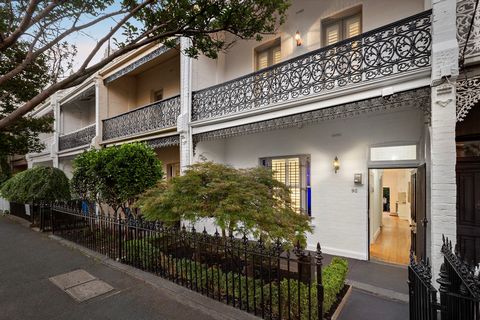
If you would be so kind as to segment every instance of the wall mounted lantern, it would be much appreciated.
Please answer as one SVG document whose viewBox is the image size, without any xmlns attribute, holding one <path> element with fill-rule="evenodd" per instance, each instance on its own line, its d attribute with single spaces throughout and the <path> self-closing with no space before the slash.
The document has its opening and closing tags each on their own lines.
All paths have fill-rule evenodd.
<svg viewBox="0 0 480 320">
<path fill-rule="evenodd" d="M 302 39 L 299 31 L 296 31 L 295 38 L 295 39 L 297 46 L 301 46 L 302 44 Z"/>
<path fill-rule="evenodd" d="M 337 156 L 336 156 L 333 162 L 333 165 L 335 173 L 336 174 L 340 167 L 339 160 Z"/>
</svg>

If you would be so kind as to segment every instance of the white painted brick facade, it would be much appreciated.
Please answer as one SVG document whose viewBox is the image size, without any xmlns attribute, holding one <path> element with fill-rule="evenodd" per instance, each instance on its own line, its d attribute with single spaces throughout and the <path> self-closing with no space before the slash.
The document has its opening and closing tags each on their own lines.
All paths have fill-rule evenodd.
<svg viewBox="0 0 480 320">
<path fill-rule="evenodd" d="M 437 278 L 443 258 L 440 252 L 443 234 L 455 243 L 456 239 L 456 175 L 455 171 L 456 157 L 455 132 L 456 120 L 456 99 L 455 88 L 442 75 L 451 75 L 449 81 L 454 81 L 458 71 L 458 45 L 456 39 L 456 0 L 451 0 L 432 0 L 433 18 L 432 75 L 432 110 L 431 133 L 431 186 L 430 198 L 431 208 L 430 216 L 432 275 Z"/>
</svg>

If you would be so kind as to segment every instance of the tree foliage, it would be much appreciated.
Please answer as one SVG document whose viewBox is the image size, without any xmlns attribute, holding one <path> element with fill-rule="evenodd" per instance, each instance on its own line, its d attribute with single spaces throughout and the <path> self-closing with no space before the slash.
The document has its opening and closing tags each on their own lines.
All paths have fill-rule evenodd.
<svg viewBox="0 0 480 320">
<path fill-rule="evenodd" d="M 298 240 L 305 243 L 305 233 L 312 231 L 309 216 L 297 213 L 291 206 L 289 187 L 273 178 L 272 171 L 264 168 L 236 169 L 225 165 L 208 162 L 203 162 L 191 166 L 182 176 L 174 178 L 169 182 L 163 182 L 144 194 L 137 203 L 145 217 L 150 220 L 160 220 L 170 224 L 184 220 L 195 223 L 202 219 L 211 218 L 216 226 L 229 233 L 249 234 L 270 241 L 282 240 L 293 244 Z"/>
<path fill-rule="evenodd" d="M 96 150 L 89 150 L 78 156 L 74 161 L 74 168 L 72 180 L 72 189 L 76 195 L 82 199 L 108 204 L 116 213 L 119 209 L 123 209 L 126 214 L 130 214 L 128 208 L 136 201 L 137 197 L 148 189 L 154 186 L 163 176 L 162 166 L 153 149 L 142 143 L 133 143 Z"/>
<path fill-rule="evenodd" d="M 41 57 L 26 67 L 21 75 L 17 76 L 6 82 L 0 83 L 0 119 L 6 117 L 20 105 L 24 104 L 34 97 L 39 94 L 49 78 L 49 67 L 45 58 Z M 0 154 L 5 155 L 22 154 L 41 151 L 44 146 L 38 138 L 38 133 L 42 133 L 51 132 L 53 120 L 51 116 L 36 118 L 29 116 L 18 119 L 15 123 L 4 130 L 0 131 Z M 14 66 L 20 63 L 24 59 L 28 45 L 24 42 L 19 42 L 0 53 L 0 75 L 6 74 Z"/>
<path fill-rule="evenodd" d="M 203 54 L 214 59 L 218 51 L 227 49 L 238 39 L 260 39 L 262 35 L 274 32 L 278 25 L 284 22 L 288 0 L 231 0 L 227 1 L 211 0 L 73 0 L 21 0 L 0 2 L 0 55 L 5 55 L 13 49 L 18 59 L 5 59 L 4 69 L 0 76 L 0 86 L 23 79 L 32 66 L 42 67 L 47 64 L 49 77 L 45 77 L 40 91 L 6 115 L 0 115 L 0 130 L 12 125 L 15 121 L 56 92 L 79 84 L 113 60 L 131 51 L 152 43 L 162 43 L 170 47 L 175 46 L 174 38 L 183 37 L 191 39 L 191 46 L 185 49 L 185 53 L 193 57 Z M 95 30 L 98 42 L 77 68 L 73 68 L 72 59 L 76 56 L 77 48 L 68 41 L 81 33 L 88 33 Z M 116 47 L 112 53 L 99 62 L 95 62 L 95 57 L 112 39 Z M 98 26 L 107 22 L 111 23 L 111 30 L 98 35 Z"/>
<path fill-rule="evenodd" d="M 65 201 L 69 200 L 70 198 L 69 180 L 62 171 L 56 168 L 46 167 L 39 166 L 17 173 L 3 184 L 0 193 L 4 198 L 10 201 L 20 203 L 28 203 L 30 204 L 42 202 Z"/>
<path fill-rule="evenodd" d="M 4 156 L 0 156 L 0 186 L 11 177 L 11 171 L 10 166 L 6 157 Z"/>
</svg>

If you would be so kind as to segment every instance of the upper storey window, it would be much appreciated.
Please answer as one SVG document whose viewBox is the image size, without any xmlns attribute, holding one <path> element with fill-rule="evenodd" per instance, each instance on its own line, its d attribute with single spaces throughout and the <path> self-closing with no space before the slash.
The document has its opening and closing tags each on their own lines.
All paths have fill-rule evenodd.
<svg viewBox="0 0 480 320">
<path fill-rule="evenodd" d="M 339 41 L 347 39 L 358 35 L 362 33 L 362 18 L 361 7 L 357 7 L 352 9 L 347 10 L 341 13 L 326 19 L 322 23 L 323 37 L 322 41 L 325 47 L 326 46 L 333 44 Z"/>
<path fill-rule="evenodd" d="M 275 39 L 275 40 L 260 46 L 255 49 L 255 68 L 257 71 L 267 67 L 271 66 L 280 62 L 281 60 L 281 45 L 280 38 Z"/>
</svg>

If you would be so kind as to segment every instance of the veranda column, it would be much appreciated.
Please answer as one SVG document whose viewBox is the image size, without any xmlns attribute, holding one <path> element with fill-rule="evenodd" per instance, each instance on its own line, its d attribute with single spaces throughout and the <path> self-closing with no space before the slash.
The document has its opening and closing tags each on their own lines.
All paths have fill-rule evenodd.
<svg viewBox="0 0 480 320">
<path fill-rule="evenodd" d="M 96 134 L 92 142 L 92 146 L 97 149 L 101 148 L 100 144 L 103 138 L 103 124 L 102 119 L 106 118 L 108 110 L 107 109 L 107 95 L 106 88 L 101 77 L 97 76 L 95 80 L 95 114 Z"/>
<path fill-rule="evenodd" d="M 58 93 L 55 93 L 51 98 L 51 102 L 53 110 L 54 116 L 54 126 L 53 139 L 51 147 L 51 151 L 52 163 L 54 168 L 58 168 L 59 166 L 59 159 L 58 155 L 59 147 L 59 138 L 61 130 L 60 125 L 61 121 L 60 106 L 58 99 Z"/>
<path fill-rule="evenodd" d="M 177 121 L 177 130 L 180 136 L 180 143 L 179 147 L 180 151 L 180 161 L 181 173 L 183 173 L 187 166 L 191 164 L 192 154 L 192 138 L 189 124 L 190 120 L 192 92 L 191 71 L 191 64 L 192 66 L 191 58 L 183 54 L 184 50 L 190 46 L 190 39 L 186 38 L 181 38 L 180 43 L 181 52 L 180 61 L 180 101 L 181 105 L 180 110 L 180 115 Z"/>
<path fill-rule="evenodd" d="M 455 170 L 456 160 L 455 130 L 456 120 L 456 101 L 455 80 L 458 73 L 458 44 L 456 38 L 456 0 L 432 0 L 433 18 L 432 71 L 432 90 L 431 103 L 432 114 L 430 147 L 431 145 L 431 219 L 430 223 L 431 229 L 431 241 L 432 275 L 437 279 L 442 259 L 440 251 L 443 234 L 455 243 L 456 239 L 456 174 Z"/>
</svg>

